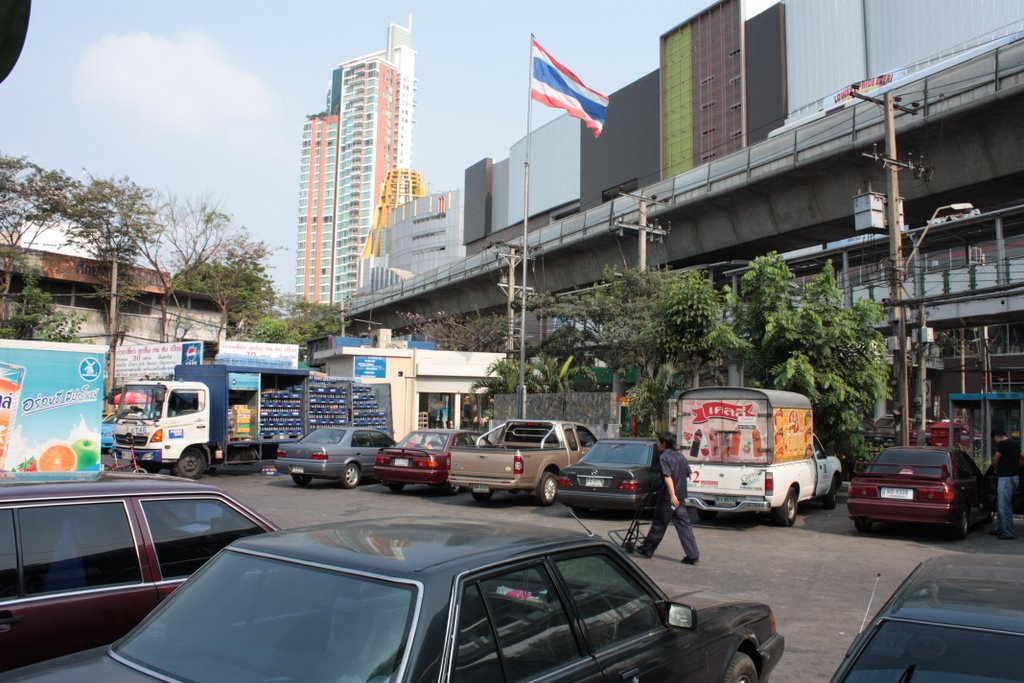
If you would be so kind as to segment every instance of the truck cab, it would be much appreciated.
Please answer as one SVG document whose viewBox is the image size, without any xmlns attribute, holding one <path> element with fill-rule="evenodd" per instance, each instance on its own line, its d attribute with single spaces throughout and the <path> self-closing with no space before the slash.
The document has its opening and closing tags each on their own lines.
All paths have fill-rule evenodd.
<svg viewBox="0 0 1024 683">
<path fill-rule="evenodd" d="M 117 407 L 114 429 L 114 447 L 118 459 L 133 459 L 147 471 L 155 472 L 170 463 L 175 475 L 194 479 L 199 477 L 219 455 L 209 450 L 210 432 L 209 389 L 200 382 L 169 382 L 138 382 L 126 384 L 115 396 Z"/>
</svg>

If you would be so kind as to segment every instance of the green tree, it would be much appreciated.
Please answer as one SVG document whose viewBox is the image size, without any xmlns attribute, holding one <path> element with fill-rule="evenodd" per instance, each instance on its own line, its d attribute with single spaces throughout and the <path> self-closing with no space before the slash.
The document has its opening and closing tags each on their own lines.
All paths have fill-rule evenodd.
<svg viewBox="0 0 1024 683">
<path fill-rule="evenodd" d="M 22 290 L 13 296 L 14 300 L 10 314 L 0 327 L 0 337 L 27 340 L 60 341 L 67 342 L 80 341 L 77 336 L 81 325 L 85 320 L 85 315 L 59 311 L 53 303 L 51 295 L 40 288 L 37 273 L 31 272 L 25 275 Z"/>
<path fill-rule="evenodd" d="M 660 368 L 654 376 L 642 377 L 627 393 L 631 416 L 635 418 L 637 423 L 638 435 L 643 436 L 655 435 L 664 418 L 669 400 L 673 392 L 680 388 L 675 365 L 667 364 Z"/>
<path fill-rule="evenodd" d="M 470 391 L 475 392 L 482 391 L 491 395 L 502 394 L 515 394 L 519 385 L 519 364 L 517 360 L 500 359 L 491 363 L 487 369 L 487 377 L 475 381 L 471 386 Z M 525 378 L 528 393 L 543 393 L 542 388 L 538 381 L 538 376 L 532 372 L 531 367 L 527 367 Z"/>
<path fill-rule="evenodd" d="M 439 349 L 454 351 L 500 352 L 505 350 L 507 330 L 507 319 L 505 315 L 473 313 L 459 316 L 440 311 L 432 319 L 417 313 L 406 312 L 401 314 L 413 335 L 425 340 L 434 342 Z"/>
<path fill-rule="evenodd" d="M 8 313 L 8 299 L 15 273 L 24 268 L 24 252 L 32 247 L 41 234 L 59 224 L 65 214 L 75 181 L 62 172 L 45 170 L 23 157 L 11 157 L 0 155 L 0 320 L 5 320 Z"/>
<path fill-rule="evenodd" d="M 872 412 L 877 401 L 886 397 L 889 368 L 881 335 L 876 328 L 883 320 L 882 308 L 865 299 L 846 309 L 830 263 L 800 289 L 782 257 L 773 253 L 754 260 L 749 271 L 742 278 L 739 293 L 730 294 L 730 306 L 735 315 L 737 332 L 747 340 L 745 374 L 750 385 L 798 392 L 808 396 L 814 407 L 816 431 L 823 441 L 837 449 L 856 455 L 865 447 L 858 427 Z"/>
<path fill-rule="evenodd" d="M 251 339 L 256 323 L 274 309 L 275 297 L 272 281 L 263 262 L 268 257 L 272 250 L 262 242 L 247 242 L 240 239 L 225 244 L 217 259 L 198 266 L 176 277 L 174 283 L 176 289 L 206 294 L 212 298 L 221 315 L 219 334 L 232 338 Z"/>
<path fill-rule="evenodd" d="M 654 325 L 658 344 L 664 356 L 686 367 L 692 388 L 700 386 L 702 369 L 709 363 L 719 363 L 723 357 L 742 347 L 742 343 L 725 319 L 725 295 L 716 290 L 704 271 L 694 270 L 668 276 L 655 306 L 656 315 Z"/>
<path fill-rule="evenodd" d="M 98 294 L 108 304 L 105 308 L 108 330 L 112 346 L 116 346 L 123 332 L 119 314 L 126 301 L 137 294 L 140 288 L 137 278 L 139 271 L 134 268 L 140 257 L 139 245 L 155 228 L 155 214 L 152 191 L 136 184 L 128 178 L 116 179 L 104 179 L 92 177 L 87 184 L 77 186 L 68 208 L 69 223 L 66 230 L 67 241 L 107 267 L 108 275 L 105 284 L 97 287 Z"/>
<path fill-rule="evenodd" d="M 532 374 L 541 389 L 541 393 L 566 393 L 573 390 L 574 383 L 577 378 L 593 378 L 593 373 L 589 368 L 573 364 L 573 356 L 567 357 L 564 361 L 548 356 L 539 356 L 531 361 L 526 371 Z"/>
<path fill-rule="evenodd" d="M 566 330 L 559 335 L 560 346 L 547 345 L 546 350 L 561 357 L 572 355 L 578 358 L 593 356 L 615 370 L 622 371 L 634 365 L 652 376 L 665 359 L 657 340 L 657 329 L 653 312 L 664 282 L 664 273 L 629 269 L 620 274 L 608 268 L 600 282 L 584 290 L 564 293 L 541 293 L 531 298 L 531 309 L 544 318 L 557 319 Z"/>
</svg>

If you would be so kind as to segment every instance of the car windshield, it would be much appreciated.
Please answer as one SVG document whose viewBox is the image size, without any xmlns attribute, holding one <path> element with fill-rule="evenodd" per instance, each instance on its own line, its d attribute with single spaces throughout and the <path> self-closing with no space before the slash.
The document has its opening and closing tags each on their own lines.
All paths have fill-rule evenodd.
<svg viewBox="0 0 1024 683">
<path fill-rule="evenodd" d="M 579 462 L 593 465 L 610 464 L 644 466 L 649 465 L 653 446 L 649 443 L 604 442 L 598 441 Z"/>
<path fill-rule="evenodd" d="M 164 387 L 151 385 L 126 385 L 118 390 L 113 397 L 113 402 L 117 407 L 116 418 L 129 417 L 135 417 L 145 419 L 156 419 L 160 417 L 166 392 Z"/>
<path fill-rule="evenodd" d="M 113 652 L 128 663 L 177 680 L 208 681 L 301 681 L 308 682 L 367 681 L 380 682 L 398 679 L 419 593 L 415 585 L 374 579 L 338 571 L 234 552 L 225 552 L 217 556 L 138 627 L 113 648 Z"/>
<path fill-rule="evenodd" d="M 911 680 L 915 683 L 950 683 L 968 680 L 979 682 L 1019 681 L 1024 667 L 1024 636 L 988 631 L 896 621 L 885 621 L 875 633 L 844 679 L 845 683 L 895 683 L 902 680 Z"/>
<path fill-rule="evenodd" d="M 301 439 L 300 442 L 310 444 L 340 444 L 347 430 L 341 429 L 319 428 L 312 431 Z"/>
<path fill-rule="evenodd" d="M 936 476 L 942 466 L 949 466 L 949 455 L 944 451 L 914 450 L 902 449 L 886 449 L 879 453 L 875 460 L 866 471 L 881 474 L 892 474 L 901 471 L 906 468 L 911 468 L 914 474 L 929 476 Z"/>
<path fill-rule="evenodd" d="M 443 451 L 447 441 L 447 436 L 441 434 L 426 432 L 413 432 L 400 442 L 401 447 L 421 449 L 432 451 Z"/>
</svg>

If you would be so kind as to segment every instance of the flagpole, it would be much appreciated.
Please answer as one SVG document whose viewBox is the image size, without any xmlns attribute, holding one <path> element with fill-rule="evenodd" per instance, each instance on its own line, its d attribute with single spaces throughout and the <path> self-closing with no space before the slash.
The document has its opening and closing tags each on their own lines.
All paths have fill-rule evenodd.
<svg viewBox="0 0 1024 683">
<path fill-rule="evenodd" d="M 519 402 L 517 413 L 520 419 L 525 419 L 527 415 L 526 406 L 527 400 L 525 378 L 526 348 L 526 321 L 528 241 L 529 195 L 529 178 L 531 143 L 532 112 L 533 56 L 534 36 L 531 32 L 530 41 L 530 48 L 528 82 L 528 103 L 526 144 L 524 168 L 524 202 L 522 259 L 520 340 L 519 375 L 519 384 L 518 388 Z"/>
</svg>

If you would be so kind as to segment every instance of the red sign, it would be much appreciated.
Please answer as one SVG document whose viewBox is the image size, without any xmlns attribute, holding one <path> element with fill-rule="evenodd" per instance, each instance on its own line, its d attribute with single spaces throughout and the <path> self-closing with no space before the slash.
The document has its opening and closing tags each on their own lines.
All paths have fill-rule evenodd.
<svg viewBox="0 0 1024 683">
<path fill-rule="evenodd" d="M 695 410 L 692 422 L 695 424 L 705 422 L 712 418 L 717 418 L 738 421 L 740 417 L 756 417 L 753 404 L 740 405 L 720 401 L 704 403 Z"/>
</svg>

